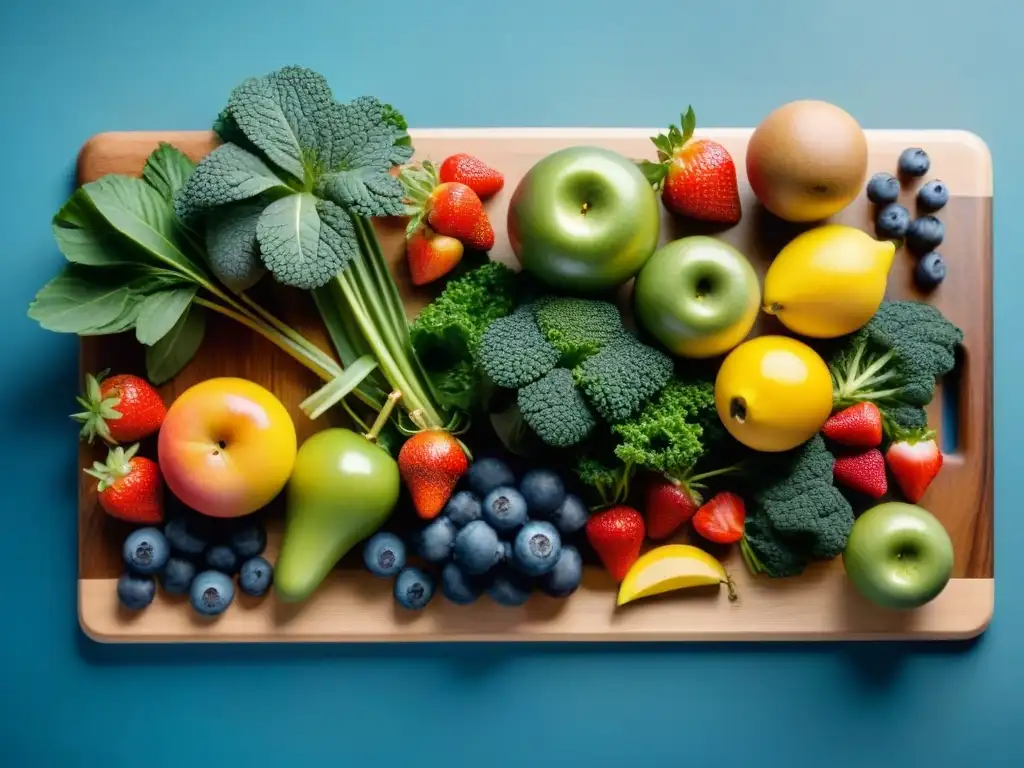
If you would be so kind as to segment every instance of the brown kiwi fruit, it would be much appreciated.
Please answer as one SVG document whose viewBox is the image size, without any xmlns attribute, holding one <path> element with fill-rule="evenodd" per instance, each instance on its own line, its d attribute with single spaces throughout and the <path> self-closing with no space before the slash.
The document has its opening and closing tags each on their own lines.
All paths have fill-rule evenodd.
<svg viewBox="0 0 1024 768">
<path fill-rule="evenodd" d="M 861 192 L 867 176 L 868 148 L 866 137 L 859 123 L 846 111 L 828 102 L 813 100 L 800 100 L 783 105 L 768 115 L 754 131 L 747 147 L 746 166 L 749 183 L 760 202 L 776 216 L 791 222 L 813 222 L 832 216 L 850 204 Z"/>
</svg>

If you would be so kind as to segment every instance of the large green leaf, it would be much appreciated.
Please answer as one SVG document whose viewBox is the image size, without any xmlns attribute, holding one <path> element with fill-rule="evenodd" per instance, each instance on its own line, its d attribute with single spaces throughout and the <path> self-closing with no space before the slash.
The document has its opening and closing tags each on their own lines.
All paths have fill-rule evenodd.
<svg viewBox="0 0 1024 768">
<path fill-rule="evenodd" d="M 290 66 L 279 70 L 266 77 L 248 79 L 235 88 L 229 97 L 228 112 L 240 131 L 275 164 L 301 181 L 307 180 L 311 166 L 320 163 L 320 155 L 332 142 L 333 114 L 337 107 L 327 81 L 322 75 L 305 68 Z"/>
<path fill-rule="evenodd" d="M 139 342 L 146 345 L 154 344 L 172 329 L 190 305 L 196 293 L 197 287 L 193 286 L 158 292 L 146 297 L 139 306 L 135 323 L 136 336 Z"/>
<path fill-rule="evenodd" d="M 319 192 L 323 196 L 357 215 L 371 217 L 408 215 L 409 209 L 405 202 L 406 192 L 402 184 L 385 170 L 373 167 L 360 167 L 349 170 L 336 171 L 326 175 L 320 182 Z"/>
<path fill-rule="evenodd" d="M 130 309 L 131 291 L 123 284 L 104 282 L 94 279 L 98 271 L 71 264 L 65 267 L 60 273 L 41 288 L 29 305 L 28 316 L 50 331 L 88 335 L 98 332 L 111 332 L 105 329 L 123 324 L 124 313 Z"/>
<path fill-rule="evenodd" d="M 188 179 L 194 171 L 195 165 L 190 158 L 178 149 L 163 141 L 154 152 L 148 158 L 143 169 L 143 178 L 169 202 L 173 203 L 174 196 L 184 187 Z"/>
<path fill-rule="evenodd" d="M 252 288 L 267 272 L 260 257 L 257 239 L 257 223 L 267 203 L 257 200 L 219 208 L 212 211 L 208 219 L 206 229 L 207 262 L 216 277 L 233 291 L 239 292 Z"/>
<path fill-rule="evenodd" d="M 257 225 L 257 237 L 263 262 L 279 282 L 304 289 L 313 289 L 324 285 L 354 257 L 358 254 L 358 244 L 351 219 L 343 209 L 326 200 L 319 200 L 309 193 L 297 193 L 270 204 L 260 216 Z"/>
<path fill-rule="evenodd" d="M 95 208 L 113 228 L 143 249 L 158 264 L 168 269 L 179 270 L 197 280 L 204 280 L 208 278 L 205 267 L 192 260 L 181 248 L 178 241 L 179 231 L 174 212 L 169 203 L 161 194 L 142 179 L 117 175 L 109 175 L 86 185 L 82 188 Z"/>
<path fill-rule="evenodd" d="M 72 263 L 93 266 L 111 266 L 136 264 L 139 260 L 139 252 L 105 220 L 92 203 L 86 190 L 81 188 L 74 192 L 53 218 L 52 229 L 59 248 L 67 260 Z"/>
<path fill-rule="evenodd" d="M 188 222 L 196 215 L 220 206 L 249 199 L 271 190 L 279 194 L 287 194 L 291 190 L 261 158 L 234 144 L 222 144 L 202 159 L 185 185 L 174 198 L 174 211 L 181 220 Z"/>
<path fill-rule="evenodd" d="M 363 96 L 345 104 L 337 105 L 334 118 L 338 128 L 331 137 L 330 151 L 324 154 L 325 167 L 329 170 L 348 170 L 370 167 L 385 171 L 410 159 L 413 152 L 409 142 L 404 119 L 395 109 L 373 97 Z"/>
<path fill-rule="evenodd" d="M 202 342 L 205 329 L 205 313 L 201 307 L 191 304 L 171 329 L 153 345 L 146 347 L 146 362 L 147 376 L 152 383 L 159 385 L 171 379 L 192 359 Z"/>
</svg>

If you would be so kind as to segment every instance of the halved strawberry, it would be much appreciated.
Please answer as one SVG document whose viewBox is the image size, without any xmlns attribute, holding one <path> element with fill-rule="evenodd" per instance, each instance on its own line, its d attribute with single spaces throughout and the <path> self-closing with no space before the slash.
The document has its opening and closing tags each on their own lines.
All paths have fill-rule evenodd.
<svg viewBox="0 0 1024 768">
<path fill-rule="evenodd" d="M 906 435 L 891 444 L 884 455 L 889 469 L 905 497 L 912 503 L 917 503 L 924 495 L 927 489 L 942 467 L 944 459 L 942 453 L 933 437 L 934 432 L 927 431 L 919 433 Z"/>
</svg>

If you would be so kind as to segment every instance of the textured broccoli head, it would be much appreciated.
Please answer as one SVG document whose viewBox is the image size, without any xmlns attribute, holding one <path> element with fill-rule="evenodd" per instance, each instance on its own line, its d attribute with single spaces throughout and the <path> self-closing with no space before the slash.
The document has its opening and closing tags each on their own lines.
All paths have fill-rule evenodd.
<svg viewBox="0 0 1024 768">
<path fill-rule="evenodd" d="M 503 388 L 520 390 L 520 407 L 525 421 L 549 444 L 562 446 L 574 444 L 563 442 L 573 436 L 574 443 L 582 440 L 595 425 L 598 416 L 606 422 L 613 423 L 631 417 L 670 377 L 673 363 L 665 354 L 641 343 L 622 326 L 620 314 L 614 304 L 596 300 L 542 296 L 517 308 L 512 314 L 492 322 L 482 337 L 476 354 L 478 365 L 494 383 Z M 559 416 L 553 397 L 560 393 L 568 399 L 557 407 L 574 416 L 568 424 L 542 424 L 543 420 Z M 534 392 L 543 392 L 543 400 L 536 400 Z"/>
<path fill-rule="evenodd" d="M 541 378 L 519 389 L 517 401 L 523 419 L 545 443 L 557 447 L 568 447 L 583 441 L 590 433 L 596 424 L 595 417 L 574 381 L 572 372 L 564 368 L 555 368 Z"/>
<path fill-rule="evenodd" d="M 621 461 L 636 467 L 642 467 L 677 477 L 685 477 L 707 450 L 705 431 L 710 424 L 718 422 L 714 399 L 713 383 L 705 380 L 693 381 L 671 378 L 657 396 L 648 403 L 635 417 L 617 424 L 612 428 L 619 441 L 615 448 L 615 454 Z M 725 435 L 721 430 L 714 435 Z"/>
<path fill-rule="evenodd" d="M 596 354 L 607 344 L 621 337 L 625 332 L 618 308 L 610 302 L 569 297 L 560 297 L 538 301 L 535 307 L 536 322 L 543 336 L 562 356 L 564 366 L 570 368 Z"/>
<path fill-rule="evenodd" d="M 763 481 L 751 494 L 746 534 L 750 548 L 771 575 L 791 575 L 776 570 L 768 563 L 783 560 L 780 550 L 789 550 L 791 563 L 808 562 L 813 559 L 833 559 L 845 549 L 854 521 L 853 509 L 833 483 L 834 458 L 827 448 L 821 435 L 817 434 L 803 445 L 791 451 L 763 458 L 757 465 Z"/>
</svg>

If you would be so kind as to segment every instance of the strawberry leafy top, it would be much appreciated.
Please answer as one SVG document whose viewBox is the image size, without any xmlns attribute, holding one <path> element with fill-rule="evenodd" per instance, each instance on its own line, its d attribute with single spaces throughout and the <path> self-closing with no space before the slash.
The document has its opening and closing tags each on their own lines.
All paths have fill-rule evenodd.
<svg viewBox="0 0 1024 768">
<path fill-rule="evenodd" d="M 681 115 L 680 126 L 670 125 L 667 132 L 650 138 L 657 150 L 658 163 L 643 159 L 637 163 L 640 170 L 655 189 L 660 189 L 668 172 L 669 163 L 674 157 L 692 137 L 696 126 L 696 118 L 692 106 L 688 106 L 687 111 Z"/>
</svg>

